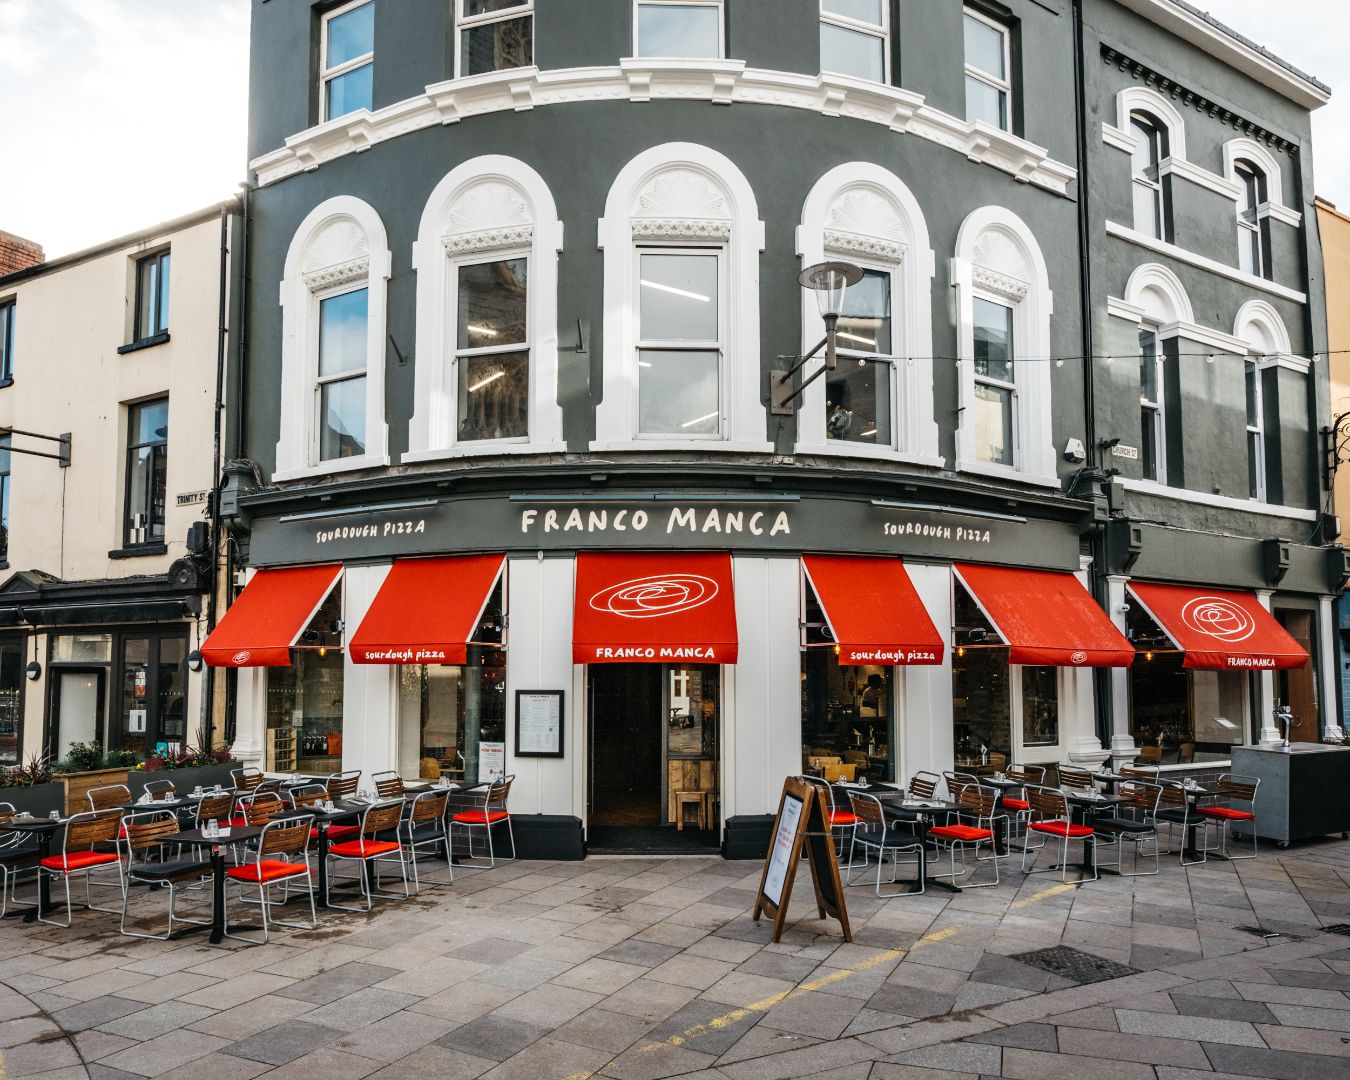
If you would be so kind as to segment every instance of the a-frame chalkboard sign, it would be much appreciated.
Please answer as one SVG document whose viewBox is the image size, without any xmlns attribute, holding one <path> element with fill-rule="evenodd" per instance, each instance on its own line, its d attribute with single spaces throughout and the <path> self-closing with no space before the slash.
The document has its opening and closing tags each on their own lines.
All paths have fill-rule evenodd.
<svg viewBox="0 0 1350 1080">
<path fill-rule="evenodd" d="M 780 940 L 797 868 L 804 845 L 807 853 L 820 918 L 832 917 L 840 922 L 845 943 L 852 941 L 841 880 L 828 818 L 828 807 L 813 784 L 790 776 L 784 785 L 753 913 L 756 922 L 764 911 L 774 916 L 773 942 Z"/>
</svg>

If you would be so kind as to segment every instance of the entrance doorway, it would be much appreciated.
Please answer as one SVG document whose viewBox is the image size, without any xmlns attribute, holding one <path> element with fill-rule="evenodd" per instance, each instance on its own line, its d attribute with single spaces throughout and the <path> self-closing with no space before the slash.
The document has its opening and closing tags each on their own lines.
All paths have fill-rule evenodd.
<svg viewBox="0 0 1350 1080">
<path fill-rule="evenodd" d="M 720 668 L 715 665 L 593 664 L 588 671 L 588 739 L 587 836 L 592 850 L 639 851 L 706 850 L 716 847 L 720 833 L 719 757 L 720 729 Z"/>
<path fill-rule="evenodd" d="M 104 706 L 104 672 L 100 670 L 67 670 L 60 671 L 54 682 L 52 755 L 55 760 L 65 757 L 73 743 L 88 743 L 101 741 Z"/>
</svg>

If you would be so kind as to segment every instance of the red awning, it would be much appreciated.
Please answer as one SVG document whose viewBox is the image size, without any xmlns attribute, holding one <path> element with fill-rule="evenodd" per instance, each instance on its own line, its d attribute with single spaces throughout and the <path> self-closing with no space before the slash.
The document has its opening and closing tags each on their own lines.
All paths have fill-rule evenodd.
<svg viewBox="0 0 1350 1080">
<path fill-rule="evenodd" d="M 614 662 L 682 662 L 735 664 L 738 647 L 730 555 L 713 553 L 584 553 L 577 555 L 572 659 L 579 664 Z"/>
<path fill-rule="evenodd" d="M 1129 582 L 1126 588 L 1185 655 L 1183 667 L 1191 669 L 1284 669 L 1302 667 L 1308 660 L 1308 654 L 1251 593 L 1184 586 Z"/>
<path fill-rule="evenodd" d="M 955 565 L 957 575 L 1009 648 L 1010 664 L 1088 667 L 1123 667 L 1131 665 L 1136 651 L 1074 575 L 1068 573 L 970 564 Z"/>
<path fill-rule="evenodd" d="M 207 665 L 225 667 L 285 666 L 291 663 L 290 650 L 325 600 L 342 572 L 342 565 L 319 565 L 280 569 L 264 569 L 256 573 L 200 648 Z"/>
<path fill-rule="evenodd" d="M 944 653 L 944 639 L 933 624 L 901 561 L 897 558 L 824 555 L 802 555 L 802 563 L 837 644 L 840 665 L 918 665 L 941 664 Z"/>
<path fill-rule="evenodd" d="M 348 654 L 355 664 L 466 664 L 468 643 L 472 640 L 485 607 L 501 575 L 505 559 L 502 554 L 396 559 L 359 628 L 348 641 Z"/>
</svg>

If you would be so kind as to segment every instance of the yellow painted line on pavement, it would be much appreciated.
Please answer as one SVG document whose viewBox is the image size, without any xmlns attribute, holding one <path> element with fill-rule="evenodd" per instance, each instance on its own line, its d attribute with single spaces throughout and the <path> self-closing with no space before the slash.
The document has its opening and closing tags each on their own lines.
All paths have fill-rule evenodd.
<svg viewBox="0 0 1350 1080">
<path fill-rule="evenodd" d="M 1071 882 L 1054 885 L 1030 896 L 1013 902 L 1009 908 L 1023 907 L 1049 897 L 1077 889 L 1079 883 Z"/>
</svg>

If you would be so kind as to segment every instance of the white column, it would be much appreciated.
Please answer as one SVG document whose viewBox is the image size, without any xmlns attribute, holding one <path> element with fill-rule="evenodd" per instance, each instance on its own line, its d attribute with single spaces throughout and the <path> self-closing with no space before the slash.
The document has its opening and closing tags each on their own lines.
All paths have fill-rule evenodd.
<svg viewBox="0 0 1350 1080">
<path fill-rule="evenodd" d="M 23 680 L 23 743 L 20 749 L 20 764 L 41 754 L 46 735 L 46 705 L 50 698 L 50 681 L 53 677 L 52 670 L 47 661 L 49 654 L 49 637 L 45 634 L 35 634 L 24 640 L 25 653 L 20 663 L 25 672 Z M 26 668 L 35 655 L 42 666 L 42 673 L 37 680 L 27 680 Z"/>
<path fill-rule="evenodd" d="M 393 665 L 353 663 L 349 653 L 344 653 L 342 751 L 342 770 L 362 770 L 364 785 L 373 773 L 396 769 L 398 765 L 397 712 L 397 667 Z M 350 638 L 363 620 L 391 567 L 386 565 L 347 567 L 341 580 L 344 593 L 343 617 L 346 639 Z"/>
<path fill-rule="evenodd" d="M 1112 730 L 1110 748 L 1113 765 L 1117 768 L 1134 760 L 1138 752 L 1130 727 L 1129 686 L 1129 668 L 1111 668 L 1110 673 L 1110 709 Z M 1123 635 L 1126 631 L 1126 613 L 1128 606 L 1126 587 L 1128 576 L 1111 575 L 1107 577 L 1107 614 Z"/>
<path fill-rule="evenodd" d="M 1259 734 L 1259 745 L 1266 746 L 1281 744 L 1284 736 L 1274 721 L 1276 675 L 1273 671 L 1265 670 L 1258 673 L 1258 686 L 1257 705 L 1260 723 Z M 1273 590 L 1257 590 L 1255 594 L 1259 603 L 1268 613 L 1271 609 Z"/>
<path fill-rule="evenodd" d="M 723 725 L 723 813 L 728 816 L 774 813 L 785 776 L 801 773 L 801 711 L 799 611 L 801 583 L 798 559 L 737 557 L 733 561 L 739 659 L 733 672 L 724 667 L 724 676 L 730 674 Z"/>
<path fill-rule="evenodd" d="M 1095 768 L 1101 765 L 1109 755 L 1096 731 L 1095 698 L 1092 669 L 1068 668 L 1063 670 L 1060 685 L 1063 696 L 1060 705 L 1060 723 L 1064 725 L 1065 747 L 1069 760 L 1075 763 Z M 1076 576 L 1090 595 L 1089 573 L 1092 563 L 1091 557 L 1080 557 L 1080 569 Z"/>
<path fill-rule="evenodd" d="M 1320 651 L 1320 668 L 1322 675 L 1319 696 L 1321 706 L 1323 734 L 1330 738 L 1341 738 L 1343 733 L 1340 726 L 1339 705 L 1340 675 L 1336 644 L 1336 618 L 1334 608 L 1334 596 L 1319 596 L 1318 638 L 1317 647 Z"/>
<path fill-rule="evenodd" d="M 897 743 L 901 749 L 896 781 L 904 783 L 908 776 L 919 770 L 941 772 L 952 768 L 954 759 L 953 694 L 951 662 L 953 617 L 952 612 L 952 567 L 906 563 L 906 570 L 932 621 L 947 644 L 942 665 L 909 666 L 900 687 L 900 709 L 897 718 Z"/>
<path fill-rule="evenodd" d="M 236 696 L 235 738 L 231 748 L 232 755 L 242 763 L 256 766 L 261 769 L 266 767 L 266 697 L 269 668 L 240 668 L 237 675 Z M 217 677 L 225 679 L 228 675 L 228 669 L 220 668 Z"/>
<path fill-rule="evenodd" d="M 510 795 L 513 814 L 573 815 L 584 820 L 584 782 L 586 758 L 584 679 L 575 681 L 572 659 L 573 603 L 575 561 L 571 558 L 546 559 L 535 556 L 508 559 L 506 586 L 507 634 L 506 722 L 507 772 L 517 776 Z M 563 690 L 563 758 L 517 757 L 515 741 L 515 703 L 517 690 Z"/>
</svg>

